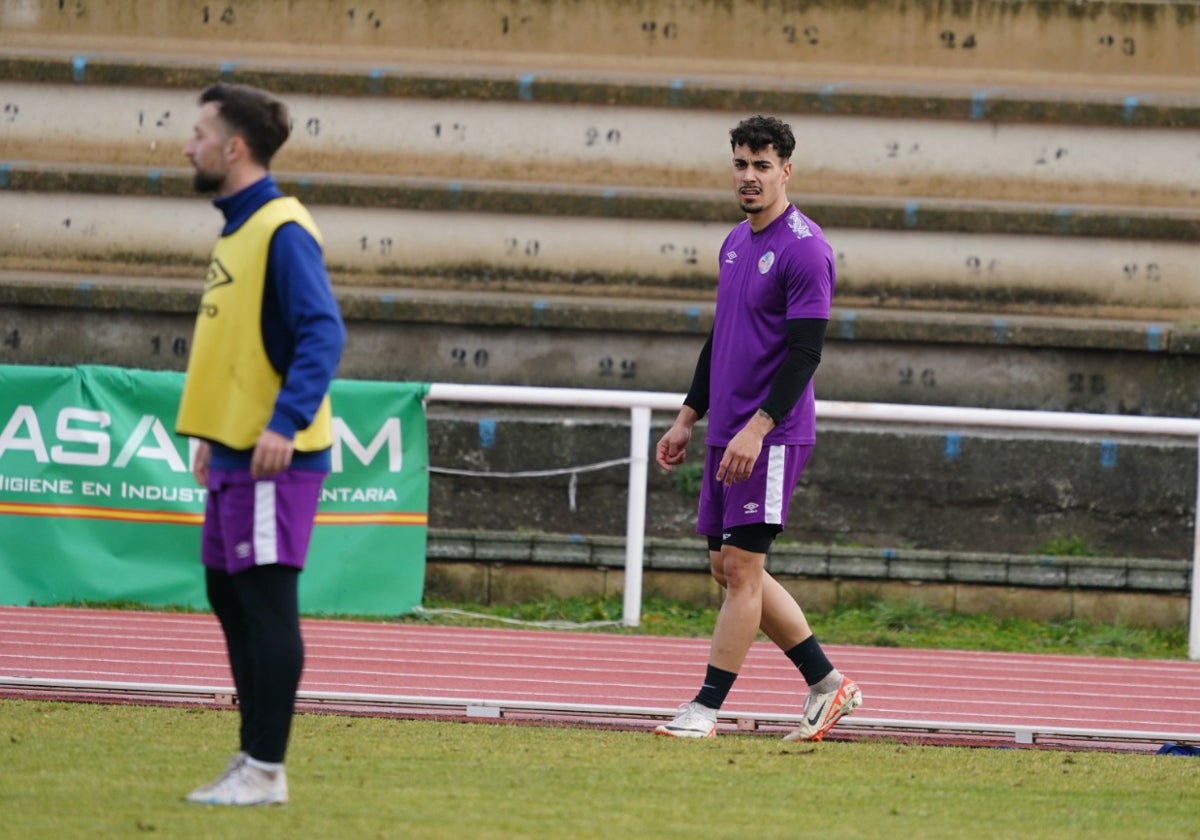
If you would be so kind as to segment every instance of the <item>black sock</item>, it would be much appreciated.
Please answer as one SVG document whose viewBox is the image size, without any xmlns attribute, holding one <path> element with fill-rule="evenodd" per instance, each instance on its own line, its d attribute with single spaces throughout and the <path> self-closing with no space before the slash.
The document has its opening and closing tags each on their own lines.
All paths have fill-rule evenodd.
<svg viewBox="0 0 1200 840">
<path fill-rule="evenodd" d="M 736 673 L 726 671 L 709 664 L 707 668 L 703 686 L 693 701 L 710 708 L 720 709 L 737 677 Z"/>
<path fill-rule="evenodd" d="M 785 652 L 788 657 L 797 667 L 808 685 L 812 687 L 833 671 L 833 666 L 821 648 L 814 634 Z"/>
</svg>

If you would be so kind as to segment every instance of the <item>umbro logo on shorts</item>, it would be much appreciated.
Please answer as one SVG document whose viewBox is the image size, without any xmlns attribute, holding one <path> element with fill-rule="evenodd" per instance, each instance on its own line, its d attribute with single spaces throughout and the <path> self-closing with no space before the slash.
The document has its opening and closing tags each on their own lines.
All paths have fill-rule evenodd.
<svg viewBox="0 0 1200 840">
<path fill-rule="evenodd" d="M 759 508 L 759 504 L 755 502 L 747 502 L 743 507 L 744 513 L 748 514 L 752 514 L 756 512 Z"/>
</svg>

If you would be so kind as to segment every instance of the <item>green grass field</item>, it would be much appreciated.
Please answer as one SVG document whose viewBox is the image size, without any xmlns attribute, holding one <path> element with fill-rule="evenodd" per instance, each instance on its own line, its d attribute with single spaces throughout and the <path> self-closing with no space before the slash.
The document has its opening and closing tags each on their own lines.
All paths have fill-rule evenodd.
<svg viewBox="0 0 1200 840">
<path fill-rule="evenodd" d="M 125 837 L 190 838 L 581 838 L 948 838 L 1197 838 L 1200 832 L 1194 797 L 1200 778 L 1200 760 L 1143 754 L 1016 749 L 912 746 L 881 740 L 791 745 L 762 734 L 729 734 L 710 741 L 684 742 L 651 736 L 647 731 L 308 715 L 297 716 L 288 762 L 291 802 L 283 807 L 252 809 L 189 805 L 183 794 L 221 770 L 233 743 L 237 715 L 228 711 L 3 700 L 0 706 L 0 836 L 24 840 Z"/>
<path fill-rule="evenodd" d="M 287 760 L 292 802 L 283 808 L 235 809 L 188 805 L 182 796 L 220 771 L 235 745 L 236 713 L 209 709 L 0 700 L 0 838 L 289 838 L 566 838 L 823 838 L 1200 838 L 1200 821 L 1192 798 L 1200 780 L 1200 760 L 1142 753 L 981 747 L 913 746 L 886 739 L 791 745 L 766 734 L 724 734 L 713 741 L 685 742 L 653 737 L 644 729 L 623 731 L 581 726 L 406 720 L 313 714 L 298 715 Z M 828 642 L 1185 659 L 1186 631 L 1153 631 L 1074 621 L 1043 623 L 946 614 L 916 605 L 863 603 L 813 617 Z M 620 618 L 620 598 L 555 600 L 505 607 L 432 602 L 433 613 L 402 621 L 495 626 L 494 617 L 528 621 L 599 622 Z M 604 627 L 605 632 L 698 636 L 709 634 L 716 611 L 647 599 L 640 629 Z M 483 619 L 436 613 L 437 607 L 492 615 Z"/>
</svg>

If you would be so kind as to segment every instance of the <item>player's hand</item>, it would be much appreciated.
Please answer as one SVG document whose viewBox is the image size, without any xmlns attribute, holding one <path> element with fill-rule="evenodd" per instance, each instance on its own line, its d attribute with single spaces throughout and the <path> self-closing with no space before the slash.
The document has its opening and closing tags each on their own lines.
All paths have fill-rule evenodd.
<svg viewBox="0 0 1200 840">
<path fill-rule="evenodd" d="M 747 480 L 751 475 L 755 464 L 761 453 L 764 437 L 774 426 L 774 422 L 763 413 L 756 413 L 728 444 L 716 472 L 715 479 L 728 485 Z"/>
<path fill-rule="evenodd" d="M 762 450 L 762 436 L 744 427 L 730 442 L 726 448 L 715 476 L 716 480 L 728 485 L 748 480 Z"/>
<path fill-rule="evenodd" d="M 290 465 L 294 451 L 293 440 L 267 429 L 262 432 L 255 446 L 251 462 L 251 474 L 254 479 L 267 478 L 273 477 L 284 470 Z"/>
<path fill-rule="evenodd" d="M 663 469 L 670 471 L 685 460 L 687 447 L 691 438 L 691 427 L 676 423 L 661 437 L 656 446 L 656 461 Z"/>
<path fill-rule="evenodd" d="M 199 486 L 207 488 L 208 475 L 211 458 L 211 444 L 206 441 L 197 441 L 197 445 L 195 451 L 191 467 L 192 474 Z"/>
</svg>

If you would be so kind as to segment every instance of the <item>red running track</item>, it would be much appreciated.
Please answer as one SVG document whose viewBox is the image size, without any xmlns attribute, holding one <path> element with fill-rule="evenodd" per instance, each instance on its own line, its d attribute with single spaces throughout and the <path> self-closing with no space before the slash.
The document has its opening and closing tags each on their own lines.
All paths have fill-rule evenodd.
<svg viewBox="0 0 1200 840">
<path fill-rule="evenodd" d="M 708 640 L 535 630 L 454 628 L 419 625 L 305 619 L 306 668 L 301 687 L 302 703 L 355 707 L 361 699 L 376 710 L 399 714 L 438 711 L 488 717 L 555 714 L 598 720 L 623 719 L 628 726 L 653 726 L 694 695 L 707 658 Z M 916 732 L 1054 744 L 1081 738 L 1095 744 L 1147 750 L 1168 741 L 1200 742 L 1200 664 L 1189 662 L 900 649 L 828 645 L 828 653 L 840 669 L 860 683 L 865 705 L 833 730 L 838 737 L 870 732 Z M 170 701 L 171 687 L 186 689 L 179 696 L 211 703 L 232 691 L 219 625 L 211 615 L 0 606 L 0 697 L 80 692 L 117 698 L 137 689 Z M 791 663 L 768 642 L 756 642 L 722 714 L 723 727 L 781 727 L 798 719 L 805 687 Z"/>
</svg>

